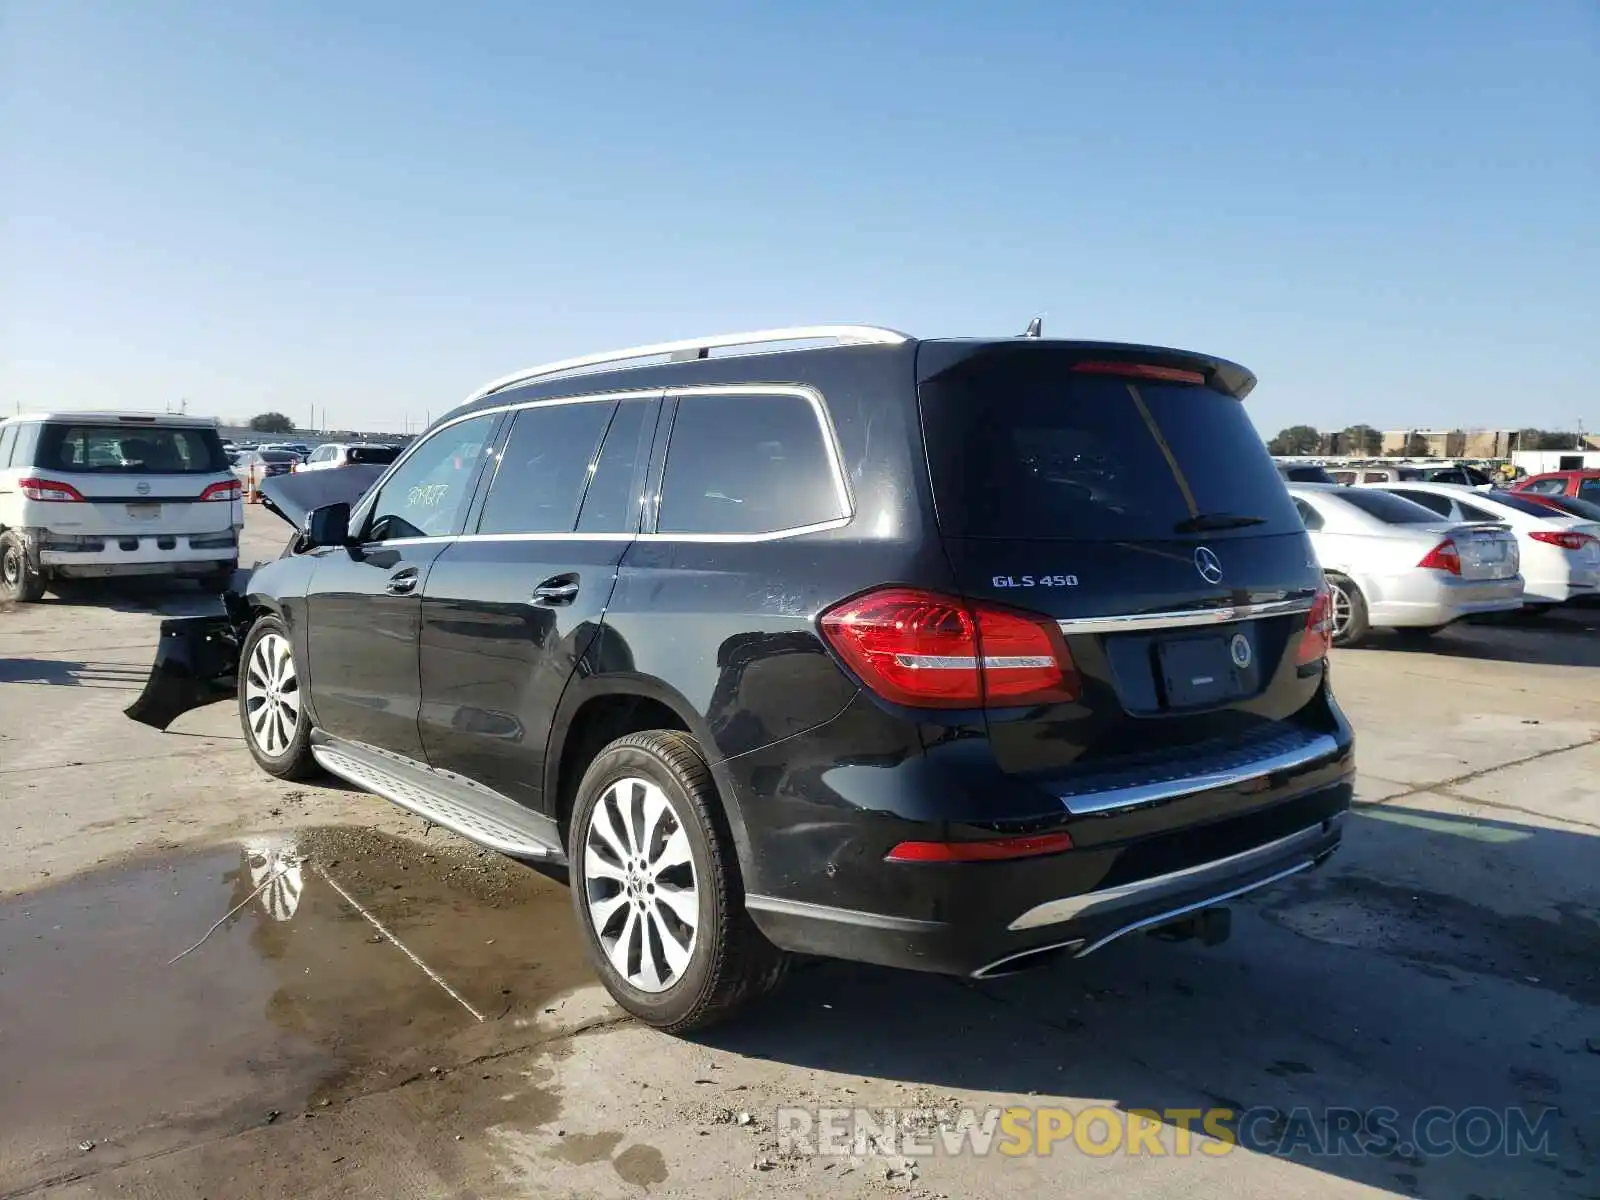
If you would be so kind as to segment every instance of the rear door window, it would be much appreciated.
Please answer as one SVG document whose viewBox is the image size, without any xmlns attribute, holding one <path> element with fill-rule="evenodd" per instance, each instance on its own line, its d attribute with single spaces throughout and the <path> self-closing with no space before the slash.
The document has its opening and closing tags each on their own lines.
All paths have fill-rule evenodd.
<svg viewBox="0 0 1600 1200">
<path fill-rule="evenodd" d="M 1342 495 L 1347 502 L 1371 516 L 1386 524 L 1396 525 L 1419 524 L 1436 524 L 1439 520 L 1439 514 L 1403 495 L 1375 489 L 1352 489 Z"/>
<path fill-rule="evenodd" d="M 1564 479 L 1550 479 L 1536 480 L 1528 484 L 1524 490 L 1530 491 L 1542 494 L 1563 494 L 1566 490 L 1566 483 Z"/>
<path fill-rule="evenodd" d="M 1590 501 L 1600 501 L 1600 478 L 1585 478 L 1580 481 L 1578 494 L 1580 498 Z"/>
<path fill-rule="evenodd" d="M 848 515 L 842 484 L 821 419 L 811 400 L 801 393 L 752 390 L 747 393 L 687 393 L 679 396 L 665 464 L 657 526 L 661 534 L 756 535 L 816 526 Z"/>
<path fill-rule="evenodd" d="M 86 474 L 212 474 L 229 471 L 229 464 L 216 429 L 197 427 L 77 424 L 52 422 L 45 425 L 38 450 L 38 467 L 58 472 Z"/>
<path fill-rule="evenodd" d="M 969 538 L 1111 541 L 1167 539 L 1199 532 L 1207 537 L 1299 533 L 1304 528 L 1274 464 L 1240 401 L 1207 387 L 1074 372 L 1071 352 L 1002 349 L 968 356 L 920 383 L 920 401 L 938 522 L 945 535 Z"/>
<path fill-rule="evenodd" d="M 615 401 L 548 404 L 517 411 L 486 498 L 478 528 L 478 533 L 571 533 L 599 445 L 615 406 Z"/>
<path fill-rule="evenodd" d="M 13 448 L 16 440 L 16 428 L 12 425 L 8 424 L 0 427 L 0 470 L 10 466 Z"/>
<path fill-rule="evenodd" d="M 1398 489 L 1390 493 L 1430 510 L 1439 516 L 1450 517 L 1454 511 L 1453 503 L 1449 497 L 1423 491 Z"/>
</svg>

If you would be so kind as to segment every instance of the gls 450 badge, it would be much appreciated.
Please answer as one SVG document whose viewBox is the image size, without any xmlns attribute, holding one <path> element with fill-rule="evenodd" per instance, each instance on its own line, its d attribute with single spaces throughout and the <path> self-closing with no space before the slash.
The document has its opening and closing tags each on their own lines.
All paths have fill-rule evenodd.
<svg viewBox="0 0 1600 1200">
<path fill-rule="evenodd" d="M 993 576 L 992 583 L 995 588 L 1021 588 L 1044 587 L 1048 588 L 1077 587 L 1079 583 L 1078 576 L 1071 574 L 1053 574 L 1037 576 L 1030 575 L 1010 576 Z"/>
</svg>

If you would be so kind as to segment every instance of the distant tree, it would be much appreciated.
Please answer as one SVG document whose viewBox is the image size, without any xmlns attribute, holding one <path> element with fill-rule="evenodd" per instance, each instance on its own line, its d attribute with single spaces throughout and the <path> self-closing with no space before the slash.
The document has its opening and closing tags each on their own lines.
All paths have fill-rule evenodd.
<svg viewBox="0 0 1600 1200">
<path fill-rule="evenodd" d="M 1406 457 L 1426 457 L 1430 455 L 1431 448 L 1427 438 L 1419 433 L 1411 433 L 1406 437 L 1402 454 Z"/>
<path fill-rule="evenodd" d="M 292 433 L 295 427 L 293 421 L 287 416 L 279 412 L 267 412 L 252 417 L 249 422 L 249 427 L 253 432 L 272 433 Z"/>
<path fill-rule="evenodd" d="M 1267 443 L 1269 452 L 1275 455 L 1310 455 L 1318 452 L 1321 444 L 1321 435 L 1317 429 L 1308 425 L 1298 425 L 1283 429 Z"/>
<path fill-rule="evenodd" d="M 1346 454 L 1374 457 L 1380 454 L 1382 447 L 1382 436 L 1381 432 L 1365 424 L 1359 424 L 1348 427 L 1340 436 L 1340 442 Z"/>
</svg>

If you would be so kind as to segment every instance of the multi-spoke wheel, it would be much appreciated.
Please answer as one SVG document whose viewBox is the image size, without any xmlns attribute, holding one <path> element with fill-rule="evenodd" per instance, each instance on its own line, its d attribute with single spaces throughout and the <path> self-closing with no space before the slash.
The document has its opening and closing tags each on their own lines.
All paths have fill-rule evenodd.
<svg viewBox="0 0 1600 1200">
<path fill-rule="evenodd" d="M 1333 644 L 1342 647 L 1355 646 L 1365 639 L 1370 630 L 1366 602 L 1359 588 L 1347 577 L 1329 573 L 1326 577 L 1330 591 L 1331 632 Z"/>
<path fill-rule="evenodd" d="M 778 986 L 788 959 L 762 936 L 745 912 L 738 864 L 710 772 L 693 739 L 676 731 L 652 731 L 623 737 L 606 746 L 590 764 L 576 795 L 568 836 L 574 903 L 594 962 L 608 990 L 623 1007 L 651 1025 L 674 1033 L 706 1028 Z"/>
<path fill-rule="evenodd" d="M 239 711 L 246 742 L 257 762 L 268 772 L 281 778 L 304 778 L 316 769 L 309 748 L 310 722 L 288 632 L 278 617 L 263 617 L 252 627 L 242 650 L 239 669 Z"/>
<path fill-rule="evenodd" d="M 659 785 L 640 777 L 625 777 L 608 787 L 591 813 L 582 865 L 583 881 L 593 927 L 613 968 L 632 986 L 650 994 L 663 991 L 682 978 L 693 953 L 699 919 L 699 899 L 688 836 Z"/>
</svg>

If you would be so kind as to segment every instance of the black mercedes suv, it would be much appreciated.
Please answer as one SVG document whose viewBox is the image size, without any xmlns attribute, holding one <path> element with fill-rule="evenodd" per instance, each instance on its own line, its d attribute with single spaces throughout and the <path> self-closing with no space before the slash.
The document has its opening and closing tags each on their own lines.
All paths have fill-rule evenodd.
<svg viewBox="0 0 1600 1200">
<path fill-rule="evenodd" d="M 294 475 L 264 483 L 266 502 L 296 527 L 282 557 L 236 578 L 223 617 L 168 621 L 152 682 L 129 714 L 162 727 L 181 709 L 234 690 L 248 747 L 265 771 L 293 779 L 322 768 L 492 849 L 568 867 L 577 918 L 600 976 L 621 1006 L 663 1030 L 704 1028 L 774 988 L 795 953 L 984 978 L 1095 950 L 1132 931 L 1224 937 L 1228 900 L 1320 864 L 1338 845 L 1353 789 L 1352 732 L 1329 690 L 1327 592 L 1300 519 L 1242 405 L 1255 377 L 1225 359 L 1158 347 L 1045 339 L 918 340 L 883 328 L 830 326 L 696 340 L 560 362 L 502 378 L 439 420 L 391 466 Z"/>
</svg>

